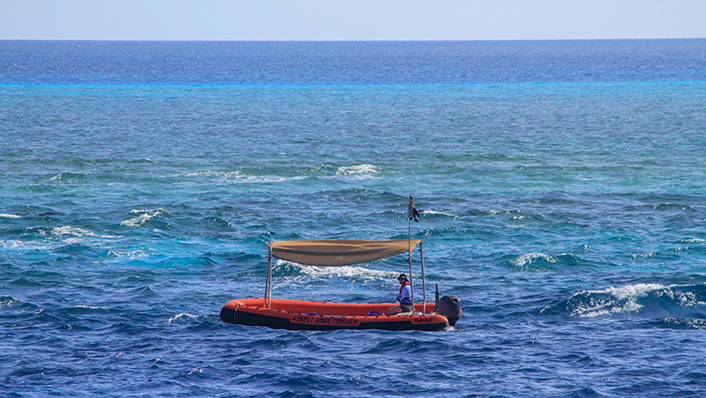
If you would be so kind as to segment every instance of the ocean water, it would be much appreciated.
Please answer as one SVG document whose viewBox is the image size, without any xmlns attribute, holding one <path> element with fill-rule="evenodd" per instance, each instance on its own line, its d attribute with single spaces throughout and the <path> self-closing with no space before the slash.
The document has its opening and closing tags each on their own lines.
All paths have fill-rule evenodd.
<svg viewBox="0 0 706 398">
<path fill-rule="evenodd" d="M 706 40 L 427 42 L 64 42 L 0 41 L 0 395 L 4 397 L 183 396 L 224 397 L 431 397 L 706 397 Z M 333 238 L 402 239 L 407 235 L 406 205 L 411 194 L 423 217 L 411 226 L 413 237 L 423 239 L 429 300 L 434 287 L 462 299 L 463 317 L 453 329 L 441 332 L 340 331 L 302 332 L 222 324 L 218 311 L 231 298 L 263 297 L 268 242 L 272 240 Z M 326 269 L 275 262 L 273 297 L 350 302 L 392 302 L 397 292 L 396 274 L 407 271 L 405 255 L 366 265 Z"/>
</svg>

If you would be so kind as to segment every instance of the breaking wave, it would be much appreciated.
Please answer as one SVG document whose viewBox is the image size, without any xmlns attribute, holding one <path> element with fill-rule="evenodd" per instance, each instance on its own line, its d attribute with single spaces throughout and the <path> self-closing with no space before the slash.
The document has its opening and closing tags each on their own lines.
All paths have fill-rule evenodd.
<svg viewBox="0 0 706 398">
<path fill-rule="evenodd" d="M 434 210 L 428 209 L 426 209 L 421 211 L 422 216 L 442 216 L 456 218 L 458 217 L 452 214 Z"/>
<path fill-rule="evenodd" d="M 400 274 L 391 271 L 377 270 L 365 267 L 351 266 L 341 266 L 329 267 L 311 266 L 303 265 L 283 260 L 277 260 L 274 266 L 274 271 L 277 276 L 307 276 L 321 278 L 338 278 L 336 277 L 348 278 L 393 279 Z"/>
<path fill-rule="evenodd" d="M 367 177 L 371 177 L 381 172 L 380 168 L 374 165 L 370 164 L 361 164 L 361 165 L 341 167 L 338 168 L 336 174 L 338 176 L 348 176 Z"/>
<path fill-rule="evenodd" d="M 40 250 L 44 251 L 49 250 L 53 250 L 66 246 L 64 245 L 83 244 L 91 245 L 99 243 L 101 239 L 114 239 L 119 237 L 114 235 L 100 234 L 80 228 L 68 226 L 61 226 L 57 227 L 33 227 L 20 229 L 27 236 L 33 235 L 40 238 L 31 240 L 23 239 L 16 239 L 0 240 L 0 248 L 23 251 Z"/>
<path fill-rule="evenodd" d="M 311 276 L 328 278 L 339 277 L 349 278 L 352 277 L 378 278 L 383 279 L 389 279 L 398 276 L 398 274 L 394 272 L 388 271 L 375 270 L 363 267 L 348 266 L 334 267 L 326 267 L 302 266 L 301 271 L 303 274 Z"/>
<path fill-rule="evenodd" d="M 180 313 L 170 318 L 167 322 L 168 323 L 173 323 L 173 322 L 177 323 L 182 323 L 191 321 L 200 318 L 200 315 L 198 315 L 187 313 Z"/>
<path fill-rule="evenodd" d="M 65 235 L 76 237 L 89 237 L 112 238 L 116 238 L 116 236 L 108 235 L 100 235 L 81 228 L 74 227 L 68 226 L 62 226 L 60 227 L 53 227 L 47 231 L 41 230 L 40 234 L 44 235 L 57 236 L 67 236 Z"/>
<path fill-rule="evenodd" d="M 551 270 L 565 266 L 574 266 L 578 264 L 579 260 L 575 255 L 566 253 L 556 256 L 533 252 L 534 253 L 529 253 L 523 254 L 509 261 L 509 265 L 513 270 L 522 272 L 543 271 Z"/>
<path fill-rule="evenodd" d="M 164 214 L 170 214 L 167 210 L 160 208 L 159 209 L 143 210 L 131 210 L 131 214 L 136 214 L 137 216 L 131 219 L 123 221 L 119 224 L 128 227 L 139 227 L 143 225 L 151 220 Z"/>
<path fill-rule="evenodd" d="M 49 181 L 59 181 L 69 183 L 75 183 L 85 179 L 87 176 L 86 174 L 69 172 L 70 171 L 65 171 L 60 173 L 49 178 Z"/>
<path fill-rule="evenodd" d="M 225 182 L 246 183 L 272 183 L 303 179 L 305 176 L 299 176 L 291 178 L 273 175 L 265 176 L 256 176 L 247 174 L 240 171 L 216 171 L 212 170 L 210 171 L 202 171 L 186 174 L 187 177 L 212 177 L 219 178 Z"/>
<path fill-rule="evenodd" d="M 589 290 L 578 292 L 564 302 L 554 307 L 546 307 L 540 312 L 559 312 L 571 317 L 586 318 L 625 316 L 648 318 L 687 319 L 706 319 L 706 285 L 673 285 L 669 286 L 653 283 L 641 283 L 617 288 L 612 287 L 600 290 Z"/>
</svg>

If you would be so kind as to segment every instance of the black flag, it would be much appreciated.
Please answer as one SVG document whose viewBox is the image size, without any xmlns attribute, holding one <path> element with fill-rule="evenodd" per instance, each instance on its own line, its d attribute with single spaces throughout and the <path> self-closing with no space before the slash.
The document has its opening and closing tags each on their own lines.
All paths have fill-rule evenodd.
<svg viewBox="0 0 706 398">
<path fill-rule="evenodd" d="M 415 222 L 418 222 L 420 215 L 420 214 L 414 206 L 413 198 L 410 194 L 410 198 L 408 212 L 408 219 L 410 220 L 414 219 Z"/>
</svg>

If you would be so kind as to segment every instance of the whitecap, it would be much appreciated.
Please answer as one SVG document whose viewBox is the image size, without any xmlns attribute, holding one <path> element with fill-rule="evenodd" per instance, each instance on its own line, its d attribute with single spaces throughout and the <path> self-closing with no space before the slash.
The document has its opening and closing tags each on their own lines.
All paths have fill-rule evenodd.
<svg viewBox="0 0 706 398">
<path fill-rule="evenodd" d="M 429 209 L 426 209 L 421 212 L 422 215 L 438 215 L 451 217 L 455 218 L 458 217 L 452 214 Z"/>
<path fill-rule="evenodd" d="M 65 172 L 62 172 L 50 178 L 50 181 L 54 181 L 61 180 L 63 177 L 64 179 Z"/>
<path fill-rule="evenodd" d="M 131 210 L 131 214 L 138 214 L 138 216 L 131 219 L 121 222 L 120 225 L 131 227 L 138 227 L 142 225 L 153 218 L 162 214 L 169 214 L 169 212 L 164 209 L 160 208 L 159 209 L 143 210 Z"/>
<path fill-rule="evenodd" d="M 387 279 L 396 277 L 400 274 L 394 272 L 377 270 L 364 267 L 352 266 L 314 266 L 304 265 L 280 259 L 274 265 L 281 269 L 289 267 L 294 268 L 296 273 L 300 273 L 307 276 L 324 278 L 347 277 L 362 277 Z"/>
<path fill-rule="evenodd" d="M 170 318 L 167 323 L 177 322 L 175 321 L 181 322 L 188 321 L 199 318 L 199 315 L 196 315 L 188 313 L 180 313 Z"/>
<path fill-rule="evenodd" d="M 340 167 L 337 169 L 336 176 L 350 176 L 367 177 L 371 177 L 376 174 L 380 173 L 380 168 L 374 165 L 370 164 L 360 164 L 362 165 Z"/>
<path fill-rule="evenodd" d="M 85 177 L 85 175 L 83 174 L 77 173 L 73 173 L 68 171 L 64 171 L 50 178 L 49 181 L 67 181 L 70 183 L 77 179 L 81 179 Z"/>
<path fill-rule="evenodd" d="M 638 299 L 646 297 L 648 293 L 664 289 L 670 292 L 672 290 L 660 284 L 651 284 L 639 283 L 641 284 L 630 285 L 618 288 L 611 287 L 606 289 L 594 291 L 583 291 L 574 295 L 570 300 L 578 299 L 581 304 L 574 308 L 570 315 L 575 316 L 591 318 L 607 315 L 634 313 L 645 307 L 637 301 Z M 581 298 L 588 298 L 588 300 L 581 300 Z"/>
<path fill-rule="evenodd" d="M 292 181 L 301 180 L 307 177 L 301 176 L 287 178 L 279 176 L 262 176 L 260 177 L 251 177 L 245 182 L 264 183 L 274 183 Z"/>
<path fill-rule="evenodd" d="M 361 267 L 349 266 L 325 267 L 307 266 L 302 266 L 301 270 L 305 275 L 330 278 L 337 277 L 365 277 L 372 278 L 389 279 L 398 276 L 398 274 L 393 272 L 377 270 Z"/>
<path fill-rule="evenodd" d="M 81 228 L 79 228 L 68 226 L 62 226 L 60 227 L 52 227 L 49 234 L 53 236 L 58 236 L 69 235 L 78 237 L 91 236 L 97 236 L 96 234 Z"/>
<path fill-rule="evenodd" d="M 90 231 L 80 228 L 68 226 L 63 226 L 59 227 L 52 227 L 48 232 L 43 230 L 39 231 L 41 235 L 58 236 L 70 236 L 78 238 L 87 237 L 113 238 L 117 238 L 117 236 L 107 235 L 100 235 Z M 76 240 L 69 239 L 68 238 L 69 243 L 74 243 Z"/>
<path fill-rule="evenodd" d="M 706 329 L 706 320 L 702 319 L 696 319 L 690 318 L 686 319 L 672 318 L 667 318 L 662 320 L 662 324 L 667 327 L 673 328 L 684 329 L 698 329 L 702 330 Z"/>
<path fill-rule="evenodd" d="M 89 309 L 94 310 L 107 311 L 107 309 L 102 307 L 93 306 L 85 305 L 76 305 L 71 307 L 74 308 Z"/>
<path fill-rule="evenodd" d="M 228 182 L 245 183 L 274 183 L 287 181 L 304 179 L 304 176 L 300 176 L 289 178 L 278 176 L 254 176 L 246 174 L 240 171 L 202 171 L 186 174 L 187 177 L 196 177 L 200 176 L 217 177 Z"/>
<path fill-rule="evenodd" d="M 15 305 L 21 303 L 21 300 L 11 296 L 3 296 L 1 297 L 0 298 L 0 308 L 5 307 L 10 307 Z"/>
<path fill-rule="evenodd" d="M 491 210 L 487 211 L 488 216 L 489 215 L 496 215 L 507 214 L 511 214 L 515 213 L 514 211 L 502 210 Z"/>
<path fill-rule="evenodd" d="M 187 177 L 209 176 L 213 176 L 231 180 L 232 179 L 241 179 L 249 177 L 240 171 L 232 171 L 228 172 L 224 171 L 217 171 L 211 170 L 209 171 L 202 171 L 186 174 Z"/>
<path fill-rule="evenodd" d="M 656 297 L 665 296 L 676 302 L 681 306 L 689 307 L 702 306 L 706 305 L 706 302 L 700 301 L 697 299 L 696 294 L 690 291 L 683 291 L 678 289 L 674 289 L 674 287 L 681 287 L 677 285 L 675 286 L 668 287 L 663 290 L 656 291 L 655 293 Z"/>
<path fill-rule="evenodd" d="M 0 247 L 7 249 L 20 250 L 51 250 L 54 246 L 41 243 L 33 242 L 27 242 L 19 240 L 0 240 Z"/>
<path fill-rule="evenodd" d="M 556 258 L 545 254 L 539 253 L 527 253 L 529 254 L 524 254 L 520 256 L 511 262 L 517 267 L 524 268 L 532 264 L 538 260 L 543 260 L 550 263 L 555 263 L 559 260 Z"/>
<path fill-rule="evenodd" d="M 18 219 L 22 218 L 21 216 L 13 214 L 9 214 L 5 213 L 4 214 L 0 214 L 0 218 Z"/>
<path fill-rule="evenodd" d="M 130 260 L 144 257 L 148 257 L 152 255 L 152 254 L 143 250 L 137 250 L 124 252 L 115 250 L 111 250 L 106 254 L 110 257 L 113 257 L 119 259 L 126 259 Z"/>
<path fill-rule="evenodd" d="M 649 284 L 645 283 L 639 283 L 641 284 L 629 285 L 618 288 L 611 287 L 603 290 L 595 291 L 598 293 L 607 293 L 612 295 L 620 299 L 634 297 L 643 297 L 647 295 L 647 293 L 656 290 L 665 288 L 665 286 L 660 284 L 652 283 Z"/>
</svg>

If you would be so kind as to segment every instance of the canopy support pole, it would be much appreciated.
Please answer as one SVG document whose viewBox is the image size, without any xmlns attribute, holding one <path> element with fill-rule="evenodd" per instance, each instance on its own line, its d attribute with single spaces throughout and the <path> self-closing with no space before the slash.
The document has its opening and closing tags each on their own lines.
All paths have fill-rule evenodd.
<svg viewBox="0 0 706 398">
<path fill-rule="evenodd" d="M 414 290 L 413 286 L 412 267 L 412 258 L 411 235 L 411 217 L 408 220 L 408 250 L 409 254 L 408 258 L 409 266 L 409 275 L 410 289 L 411 297 L 410 297 L 413 310 L 414 314 Z"/>
<path fill-rule="evenodd" d="M 424 264 L 423 249 L 423 245 L 420 241 L 419 249 L 420 248 L 421 271 L 421 274 L 423 286 L 423 313 L 426 313 L 426 292 L 425 279 Z"/>
<path fill-rule="evenodd" d="M 265 296 L 265 306 L 269 309 L 271 309 L 271 300 L 272 278 L 272 249 L 269 245 L 268 262 L 267 275 L 266 279 Z"/>
</svg>

